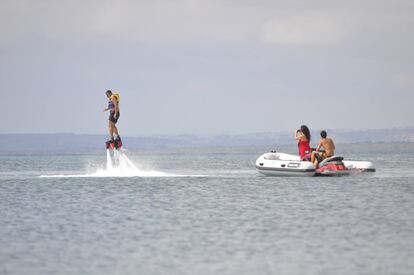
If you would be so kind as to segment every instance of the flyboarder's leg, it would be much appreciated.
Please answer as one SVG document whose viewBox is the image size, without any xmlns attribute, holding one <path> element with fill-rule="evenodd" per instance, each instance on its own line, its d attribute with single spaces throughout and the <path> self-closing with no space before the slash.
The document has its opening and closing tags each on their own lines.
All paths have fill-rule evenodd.
<svg viewBox="0 0 414 275">
<path fill-rule="evenodd" d="M 113 122 L 109 120 L 108 125 L 109 138 L 107 142 L 106 140 L 106 148 L 109 149 L 113 149 L 113 145 L 114 141 L 113 136 Z"/>
<path fill-rule="evenodd" d="M 108 128 L 110 139 L 108 144 L 111 146 L 112 144 L 112 148 L 118 149 L 122 147 L 122 142 L 117 129 L 116 124 L 119 118 L 119 112 L 118 114 L 112 113 L 110 113 Z M 115 140 L 114 137 L 114 133 L 115 135 Z"/>
<path fill-rule="evenodd" d="M 118 132 L 118 130 L 116 126 L 116 122 L 117 123 L 120 116 L 120 115 L 118 112 L 114 118 L 113 131 L 113 132 L 115 136 L 115 146 L 117 149 L 122 147 L 122 142 Z"/>
<path fill-rule="evenodd" d="M 113 122 L 113 133 L 115 134 L 115 138 L 116 140 L 120 139 L 117 127 L 116 128 L 116 123 L 117 123 L 120 116 L 120 115 L 119 111 L 117 114 L 115 114 Z"/>
<path fill-rule="evenodd" d="M 113 140 L 114 128 L 115 126 L 113 122 L 111 121 L 109 121 L 108 126 L 109 136 L 110 140 Z"/>
<path fill-rule="evenodd" d="M 119 136 L 118 131 L 118 130 L 115 124 L 113 126 L 113 134 L 116 134 L 114 135 Z"/>
<path fill-rule="evenodd" d="M 114 143 L 115 141 L 115 148 L 118 149 L 122 147 L 122 142 L 120 137 L 118 131 L 117 127 L 114 124 L 113 131 L 113 132 L 115 136 Z"/>
</svg>

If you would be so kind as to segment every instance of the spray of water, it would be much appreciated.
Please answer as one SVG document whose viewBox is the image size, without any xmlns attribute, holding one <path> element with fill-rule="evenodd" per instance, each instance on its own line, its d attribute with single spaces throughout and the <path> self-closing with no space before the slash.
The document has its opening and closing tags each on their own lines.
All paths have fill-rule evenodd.
<svg viewBox="0 0 414 275">
<path fill-rule="evenodd" d="M 168 174 L 163 172 L 152 170 L 147 171 L 137 168 L 135 164 L 131 161 L 124 151 L 118 150 L 107 150 L 107 162 L 106 169 L 99 169 L 94 173 L 90 174 L 91 176 L 100 177 L 154 177 L 173 176 L 175 175 Z"/>
<path fill-rule="evenodd" d="M 106 168 L 107 170 L 111 170 L 113 169 L 112 160 L 110 153 L 110 151 L 111 150 L 107 149 L 107 159 Z"/>
<path fill-rule="evenodd" d="M 120 150 L 109 150 L 108 148 L 107 152 L 106 169 L 100 168 L 93 172 L 85 174 L 59 175 L 42 175 L 39 177 L 186 177 L 191 176 L 189 175 L 184 175 L 172 174 L 158 171 L 154 170 L 144 170 L 137 168 L 135 164 L 130 159 L 124 151 Z M 191 175 L 197 177 L 204 175 Z"/>
</svg>

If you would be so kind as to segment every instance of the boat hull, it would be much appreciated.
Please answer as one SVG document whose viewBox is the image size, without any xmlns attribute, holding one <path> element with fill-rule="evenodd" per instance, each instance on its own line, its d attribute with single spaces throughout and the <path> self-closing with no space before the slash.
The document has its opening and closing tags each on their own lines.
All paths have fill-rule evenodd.
<svg viewBox="0 0 414 275">
<path fill-rule="evenodd" d="M 264 175 L 269 176 L 291 177 L 311 177 L 315 175 L 315 170 L 311 170 L 307 171 L 307 170 L 302 171 L 296 170 L 280 169 L 274 168 L 270 168 L 256 167 L 258 171 L 259 172 Z"/>
<path fill-rule="evenodd" d="M 294 155 L 287 154 L 281 153 L 271 153 L 273 152 L 264 154 L 257 159 L 256 164 L 256 169 L 262 174 L 269 176 L 294 176 L 296 177 L 300 176 L 305 177 L 314 176 L 316 172 L 315 166 L 311 162 L 305 161 L 300 161 L 299 157 Z"/>
<path fill-rule="evenodd" d="M 376 170 L 372 162 L 366 161 L 342 161 L 343 157 L 332 157 L 340 160 L 338 161 L 328 163 L 317 169 L 310 161 L 301 161 L 299 157 L 300 156 L 282 153 L 271 152 L 269 153 L 265 153 L 256 160 L 256 168 L 259 173 L 268 176 L 276 176 L 287 177 L 291 176 L 298 177 L 323 176 L 346 176 L 362 172 L 375 172 Z"/>
</svg>

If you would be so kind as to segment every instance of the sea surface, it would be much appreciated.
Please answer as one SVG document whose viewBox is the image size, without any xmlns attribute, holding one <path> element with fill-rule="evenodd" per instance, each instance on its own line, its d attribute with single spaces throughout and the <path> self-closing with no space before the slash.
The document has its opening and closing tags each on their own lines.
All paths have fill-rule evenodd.
<svg viewBox="0 0 414 275">
<path fill-rule="evenodd" d="M 0 274 L 235 274 L 414 274 L 414 143 L 394 144 L 355 144 L 338 146 L 338 153 L 347 159 L 368 160 L 375 163 L 377 170 L 375 174 L 336 178 L 281 178 L 261 176 L 255 169 L 255 160 L 261 154 L 275 148 L 265 147 L 157 149 L 131 150 L 125 153 L 127 163 L 121 170 L 107 169 L 107 154 L 105 150 L 73 154 L 52 152 L 48 153 L 0 154 Z M 293 153 L 298 149 L 293 146 L 276 148 L 282 152 Z"/>
</svg>

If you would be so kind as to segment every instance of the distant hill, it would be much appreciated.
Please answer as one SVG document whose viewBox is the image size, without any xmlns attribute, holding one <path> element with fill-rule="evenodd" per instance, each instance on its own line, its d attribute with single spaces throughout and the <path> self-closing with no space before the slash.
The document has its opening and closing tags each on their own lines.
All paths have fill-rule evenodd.
<svg viewBox="0 0 414 275">
<path fill-rule="evenodd" d="M 197 147 L 220 146 L 253 146 L 270 145 L 274 146 L 294 144 L 293 131 L 292 133 L 284 132 L 274 133 L 276 132 L 227 135 L 204 136 L 198 135 L 172 135 L 129 137 L 123 137 L 123 141 L 127 148 L 156 148 L 179 147 Z M 58 133 L 56 134 L 0 134 L 0 152 L 53 152 L 57 151 L 74 152 L 80 152 L 104 148 L 104 143 L 106 139 L 106 135 L 89 135 L 65 133 Z M 383 129 L 362 131 L 360 130 L 327 130 L 329 136 L 333 137 L 336 143 L 376 143 L 399 142 L 414 142 L 414 127 L 412 128 Z M 319 132 L 312 132 L 312 144 L 316 144 L 319 139 Z"/>
</svg>

